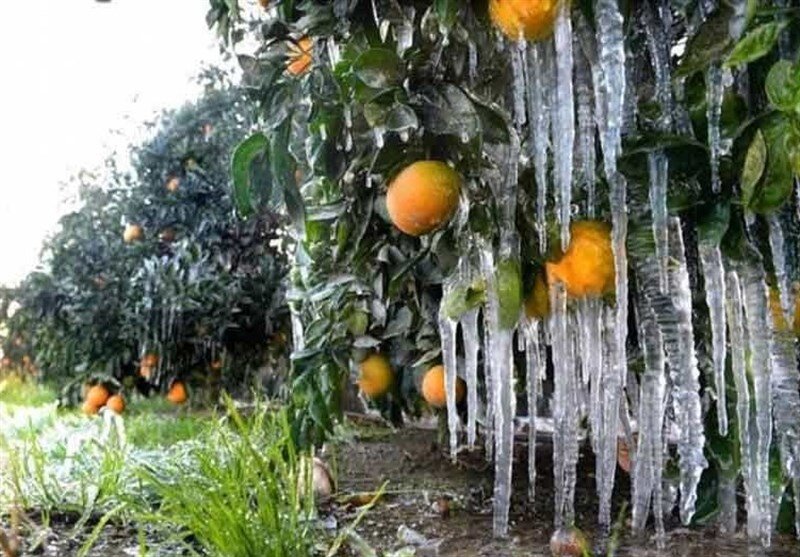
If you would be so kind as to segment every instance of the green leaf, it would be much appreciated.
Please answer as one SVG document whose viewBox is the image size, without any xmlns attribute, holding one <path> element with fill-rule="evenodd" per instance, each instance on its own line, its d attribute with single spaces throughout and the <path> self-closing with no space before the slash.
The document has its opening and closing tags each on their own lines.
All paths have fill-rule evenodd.
<svg viewBox="0 0 800 557">
<path fill-rule="evenodd" d="M 363 83 L 369 87 L 380 90 L 401 85 L 405 75 L 403 62 L 393 50 L 381 48 L 372 48 L 362 53 L 354 62 L 353 69 L 356 75 Z"/>
<path fill-rule="evenodd" d="M 468 96 L 459 88 L 451 84 L 445 84 L 444 86 L 434 87 L 428 87 L 421 93 L 420 100 L 426 130 L 433 134 L 440 135 L 451 135 L 468 140 L 474 139 L 481 130 L 481 121 L 475 106 Z"/>
<path fill-rule="evenodd" d="M 730 220 L 730 205 L 726 202 L 720 202 L 709 207 L 705 207 L 700 214 L 698 221 L 698 233 L 699 241 L 713 245 L 718 246 L 727 231 Z"/>
<path fill-rule="evenodd" d="M 242 141 L 235 149 L 232 158 L 231 168 L 233 185 L 233 196 L 237 209 L 241 215 L 247 217 L 255 212 L 255 205 L 253 200 L 254 188 L 259 187 L 262 191 L 268 189 L 270 183 L 268 169 L 265 163 L 268 156 L 268 139 L 264 134 L 259 132 Z M 268 192 L 262 197 L 269 197 Z"/>
<path fill-rule="evenodd" d="M 696 34 L 688 41 L 684 55 L 676 71 L 676 77 L 682 77 L 703 70 L 713 63 L 721 60 L 730 49 L 732 45 L 729 29 L 729 23 L 733 12 L 728 6 L 723 5 L 700 25 Z"/>
<path fill-rule="evenodd" d="M 726 66 L 734 66 L 746 64 L 762 57 L 769 53 L 774 47 L 781 32 L 789 23 L 785 21 L 773 21 L 759 26 L 749 32 L 734 46 L 733 50 L 725 61 Z"/>
<path fill-rule="evenodd" d="M 792 192 L 794 183 L 792 169 L 787 148 L 786 141 L 789 134 L 789 122 L 785 119 L 781 118 L 776 120 L 764 129 L 765 140 L 767 147 L 767 164 L 764 176 L 752 195 L 748 208 L 757 213 L 765 214 L 780 208 Z"/>
<path fill-rule="evenodd" d="M 434 0 L 434 9 L 438 19 L 441 28 L 445 30 L 451 29 L 457 20 L 459 4 L 460 4 L 459 0 Z"/>
<path fill-rule="evenodd" d="M 449 291 L 443 300 L 445 315 L 451 319 L 457 319 L 463 314 L 470 310 L 478 307 L 486 301 L 486 286 L 484 281 L 480 280 L 472 284 L 461 284 Z"/>
<path fill-rule="evenodd" d="M 773 65 L 766 78 L 765 87 L 768 98 L 771 104 L 779 110 L 785 112 L 800 111 L 800 65 L 795 65 L 787 60 L 780 60 Z"/>
<path fill-rule="evenodd" d="M 748 148 L 743 165 L 741 177 L 741 185 L 742 203 L 744 207 L 749 207 L 756 187 L 764 172 L 767 160 L 767 146 L 760 128 L 756 133 Z"/>
</svg>

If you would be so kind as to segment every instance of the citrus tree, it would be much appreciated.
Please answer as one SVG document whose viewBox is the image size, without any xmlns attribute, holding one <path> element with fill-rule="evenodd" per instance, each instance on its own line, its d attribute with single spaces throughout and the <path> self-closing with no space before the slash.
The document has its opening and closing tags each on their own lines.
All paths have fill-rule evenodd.
<svg viewBox="0 0 800 557">
<path fill-rule="evenodd" d="M 269 198 L 284 203 L 298 244 L 293 255 L 289 303 L 294 315 L 294 404 L 297 432 L 304 441 L 318 442 L 331 427 L 343 381 L 360 377 L 362 390 L 389 414 L 415 410 L 415 387 L 429 366 L 443 361 L 448 391 L 456 396 L 456 359 L 476 360 L 475 334 L 468 341 L 464 319 L 482 306 L 487 400 L 487 431 L 508 436 L 516 395 L 511 331 L 517 326 L 529 350 L 528 408 L 537 404 L 537 374 L 553 386 L 556 462 L 575 467 L 578 419 L 588 416 L 598 463 L 602 520 L 608 525 L 617 447 L 617 408 L 635 407 L 654 427 L 639 432 L 638 461 L 659 479 L 634 489 L 648 493 L 664 480 L 681 486 L 681 519 L 705 520 L 720 509 L 730 527 L 731 485 L 742 471 L 750 491 L 748 532 L 769 541 L 769 501 L 779 501 L 788 482 L 799 490 L 797 426 L 776 417 L 772 441 L 772 400 L 789 416 L 798 417 L 798 378 L 790 320 L 794 314 L 793 283 L 798 277 L 792 192 L 800 167 L 798 11 L 749 1 L 695 2 L 633 2 L 606 0 L 553 3 L 516 0 L 361 0 L 255 2 L 211 0 L 208 21 L 237 55 L 264 118 L 263 126 L 234 151 L 233 168 L 236 205 L 244 217 Z M 575 367 L 579 364 L 597 412 L 581 415 Z M 661 425 L 674 422 L 681 433 L 664 464 L 661 460 Z M 370 392 L 382 373 L 389 361 L 392 386 Z M 649 495 L 633 509 L 636 525 L 647 519 Z M 507 452 L 498 455 L 498 478 L 511 472 Z M 570 493 L 568 474 L 557 477 L 557 493 Z M 572 522 L 568 503 L 557 511 L 557 521 Z M 455 319 L 461 320 L 463 342 L 457 343 Z M 542 349 L 540 319 L 550 332 Z M 586 338 L 573 338 L 571 329 L 589 331 Z M 723 289 L 738 297 L 727 305 Z M 489 375 L 501 391 L 492 396 Z M 605 344 L 581 344 L 602 337 Z"/>
<path fill-rule="evenodd" d="M 76 386 L 92 374 L 134 383 L 146 391 L 178 379 L 218 387 L 223 374 L 230 387 L 252 385 L 261 367 L 273 365 L 284 351 L 287 314 L 284 303 L 285 245 L 281 217 L 265 209 L 245 223 L 234 216 L 230 192 L 229 156 L 233 147 L 252 130 L 256 118 L 241 89 L 232 86 L 225 73 L 211 68 L 200 77 L 206 88 L 199 100 L 165 113 L 148 126 L 148 138 L 122 155 L 109 155 L 105 168 L 96 174 L 80 173 L 73 184 L 79 192 L 75 209 L 61 218 L 58 231 L 45 243 L 42 266 L 4 296 L 19 306 L 6 322 L 7 334 L 3 347 L 9 358 L 33 358 L 45 378 L 64 384 L 76 379 Z"/>
</svg>

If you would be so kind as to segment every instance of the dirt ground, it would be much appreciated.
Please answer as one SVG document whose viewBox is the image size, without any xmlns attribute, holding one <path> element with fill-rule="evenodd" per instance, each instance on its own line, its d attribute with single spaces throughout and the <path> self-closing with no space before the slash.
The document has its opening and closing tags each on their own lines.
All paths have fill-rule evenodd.
<svg viewBox="0 0 800 557">
<path fill-rule="evenodd" d="M 515 455 L 514 491 L 510 537 L 505 541 L 495 541 L 492 535 L 492 471 L 480 451 L 461 453 L 454 465 L 436 443 L 436 431 L 406 429 L 381 437 L 362 438 L 336 446 L 335 458 L 329 458 L 338 476 L 340 493 L 372 492 L 387 480 L 387 496 L 364 516 L 355 531 L 379 552 L 400 548 L 409 540 L 408 527 L 420 534 L 429 542 L 428 552 L 445 557 L 521 557 L 550 556 L 549 540 L 552 533 L 553 495 L 551 447 L 544 443 L 537 447 L 537 471 L 536 500 L 532 505 L 527 502 L 527 448 L 519 443 Z M 624 521 L 616 555 L 640 557 L 662 555 L 673 557 L 727 557 L 748 556 L 797 557 L 800 553 L 800 544 L 787 536 L 777 536 L 770 551 L 757 546 L 749 548 L 745 536 L 717 536 L 713 529 L 691 530 L 683 528 L 675 519 L 669 526 L 668 550 L 659 554 L 652 539 L 630 539 L 628 522 Z M 582 455 L 579 467 L 576 501 L 576 523 L 593 539 L 597 513 L 593 461 L 589 455 Z M 616 517 L 629 494 L 628 476 L 619 469 L 613 512 Z M 334 512 L 340 528 L 355 518 L 358 509 L 344 511 L 341 506 Z M 449 514 L 442 512 L 442 499 L 449 501 Z"/>
</svg>

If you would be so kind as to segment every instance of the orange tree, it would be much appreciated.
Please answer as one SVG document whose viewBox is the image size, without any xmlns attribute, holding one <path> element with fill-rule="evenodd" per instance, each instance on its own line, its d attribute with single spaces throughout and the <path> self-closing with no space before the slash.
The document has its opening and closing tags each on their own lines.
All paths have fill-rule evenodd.
<svg viewBox="0 0 800 557">
<path fill-rule="evenodd" d="M 504 33 L 534 39 L 549 35 L 550 16 L 525 10 L 532 2 L 429 0 L 287 0 L 265 3 L 211 0 L 208 21 L 239 56 L 246 86 L 253 90 L 264 119 L 262 128 L 237 147 L 232 161 L 237 209 L 246 217 L 266 199 L 281 201 L 291 218 L 297 245 L 290 275 L 289 302 L 297 323 L 292 398 L 298 437 L 305 442 L 319 442 L 332 425 L 341 386 L 371 352 L 387 355 L 395 377 L 393 388 L 375 403 L 391 415 L 415 410 L 412 393 L 423 371 L 442 359 L 437 321 L 444 281 L 463 263 L 469 271 L 475 245 L 483 241 L 503 246 L 508 229 L 519 235 L 519 250 L 499 254 L 496 279 L 501 294 L 501 320 L 516 321 L 522 296 L 544 280 L 545 262 L 550 261 L 550 280 L 574 281 L 572 295 L 613 293 L 607 239 L 584 239 L 565 254 L 543 245 L 554 246 L 565 216 L 574 209 L 607 222 L 624 207 L 608 204 L 609 187 L 592 120 L 573 175 L 572 205 L 551 213 L 557 197 L 537 182 L 554 170 L 530 164 L 550 145 L 517 115 L 524 110 L 514 41 L 501 41 L 490 20 Z M 701 395 L 716 398 L 708 348 L 712 342 L 703 274 L 697 261 L 699 246 L 719 248 L 730 268 L 761 269 L 768 285 L 790 292 L 785 283 L 799 278 L 794 246 L 779 254 L 769 229 L 795 230 L 796 217 L 789 204 L 800 164 L 800 67 L 797 62 L 798 11 L 794 8 L 759 8 L 757 2 L 721 2 L 714 11 L 696 2 L 642 3 L 619 1 L 626 49 L 648 55 L 627 58 L 629 86 L 622 123 L 624 140 L 618 163 L 627 184 L 629 231 L 626 247 L 632 278 L 650 280 L 655 255 L 669 265 L 658 230 L 666 231 L 666 214 L 681 217 L 686 233 L 695 335 L 701 353 Z M 424 160 L 444 161 L 459 174 L 463 203 L 453 220 L 437 218 L 451 211 L 446 201 L 403 192 L 400 198 L 422 212 L 394 219 L 393 183 L 411 164 Z M 588 66 L 598 68 L 597 1 L 572 3 L 576 78 L 593 87 Z M 717 434 L 717 412 L 707 404 L 705 456 L 714 463 L 703 485 L 712 490 L 715 478 L 735 476 L 740 467 L 736 426 Z M 485 301 L 485 284 L 467 280 L 448 290 L 446 312 L 455 316 Z M 630 371 L 640 375 L 645 364 L 632 314 L 628 339 Z M 629 290 L 632 308 L 654 294 L 634 279 Z M 547 312 L 541 293 L 530 300 L 531 316 Z M 525 140 L 520 161 L 504 159 L 515 152 L 516 130 Z M 601 277 L 588 275 L 581 253 L 596 261 Z M 497 183 L 513 182 L 515 199 L 504 199 Z M 659 194 L 658 167 L 668 162 L 668 180 Z M 698 516 L 710 516 L 717 498 L 708 496 Z M 439 190 L 448 180 L 429 176 Z M 536 211 L 539 196 L 548 210 Z M 559 101 L 546 96 L 545 106 Z"/>
<path fill-rule="evenodd" d="M 281 332 L 287 317 L 283 302 L 285 263 L 281 218 L 267 209 L 246 223 L 234 217 L 229 184 L 229 153 L 255 124 L 255 116 L 240 89 L 231 85 L 225 74 L 212 68 L 200 76 L 206 88 L 199 100 L 163 114 L 147 128 L 150 137 L 124 154 L 130 162 L 115 154 L 107 159 L 105 169 L 96 175 L 83 172 L 77 177 L 78 207 L 61 218 L 58 231 L 45 243 L 41 268 L 29 275 L 17 288 L 5 291 L 5 306 L 14 300 L 20 308 L 5 321 L 7 331 L 3 352 L 13 358 L 31 357 L 46 379 L 77 386 L 91 375 L 135 383 L 144 390 L 167 385 L 175 378 L 189 379 L 199 385 L 220 384 L 220 371 L 230 387 L 253 383 L 259 369 L 284 352 Z M 139 360 L 156 357 L 147 378 L 139 376 Z"/>
</svg>

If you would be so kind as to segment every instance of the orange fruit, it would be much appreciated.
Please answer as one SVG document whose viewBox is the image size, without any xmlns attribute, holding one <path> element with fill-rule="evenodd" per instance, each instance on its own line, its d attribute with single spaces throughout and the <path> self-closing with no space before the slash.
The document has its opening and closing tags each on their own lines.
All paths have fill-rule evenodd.
<svg viewBox="0 0 800 557">
<path fill-rule="evenodd" d="M 180 381 L 175 381 L 170 388 L 166 396 L 167 400 L 172 403 L 180 405 L 186 402 L 188 398 L 188 395 L 184 383 Z"/>
<path fill-rule="evenodd" d="M 269 5 L 269 0 L 258 0 L 260 5 L 263 7 L 261 8 L 267 9 Z"/>
<path fill-rule="evenodd" d="M 223 366 L 223 362 L 219 359 L 215 359 L 210 363 L 210 367 L 212 371 L 218 371 L 222 370 Z"/>
<path fill-rule="evenodd" d="M 85 398 L 86 402 L 98 408 L 105 405 L 110 395 L 107 389 L 103 385 L 99 384 L 91 387 L 87 392 Z"/>
<path fill-rule="evenodd" d="M 143 357 L 141 361 L 141 366 L 156 367 L 159 362 L 159 358 L 158 354 L 154 353 L 146 353 Z"/>
<path fill-rule="evenodd" d="M 549 286 L 557 282 L 563 282 L 570 297 L 599 296 L 615 291 L 615 272 L 613 252 L 611 247 L 610 226 L 605 223 L 596 221 L 579 221 L 571 225 L 571 240 L 565 253 L 557 263 L 546 263 L 546 271 Z"/>
<path fill-rule="evenodd" d="M 525 39 L 530 40 L 539 40 L 549 37 L 552 33 L 559 6 L 559 0 L 489 0 L 489 14 L 495 26 L 499 28 L 503 33 L 513 40 Z"/>
<path fill-rule="evenodd" d="M 447 400 L 445 386 L 445 369 L 443 365 L 438 365 L 429 369 L 424 376 L 422 384 L 422 395 L 429 405 L 436 408 L 442 408 L 446 406 Z M 466 393 L 466 385 L 462 378 L 457 378 L 456 385 L 456 402 L 459 403 L 463 400 Z"/>
<path fill-rule="evenodd" d="M 110 397 L 106 403 L 106 407 L 112 410 L 118 414 L 122 414 L 125 410 L 126 406 L 125 400 L 122 395 L 117 394 Z"/>
<path fill-rule="evenodd" d="M 166 183 L 165 187 L 169 192 L 174 193 L 178 191 L 180 184 L 180 179 L 177 177 L 171 177 Z"/>
<path fill-rule="evenodd" d="M 148 366 L 143 364 L 140 367 L 139 372 L 140 376 L 148 380 L 150 379 L 153 373 L 154 369 L 152 366 Z"/>
<path fill-rule="evenodd" d="M 394 179 L 388 188 L 386 200 L 387 208 L 391 220 L 396 227 L 405 233 L 414 236 L 424 235 L 436 229 L 451 219 L 458 207 L 461 184 L 461 178 L 459 174 L 442 161 L 425 160 L 413 163 L 401 171 Z"/>
<path fill-rule="evenodd" d="M 143 235 L 143 230 L 141 226 L 136 224 L 129 224 L 124 228 L 123 238 L 125 243 L 130 243 L 138 241 L 142 239 Z"/>
<path fill-rule="evenodd" d="M 91 403 L 90 401 L 86 400 L 81 407 L 81 411 L 88 416 L 95 415 L 98 413 L 99 407 Z"/>
<path fill-rule="evenodd" d="M 379 354 L 372 354 L 360 363 L 360 372 L 358 384 L 362 392 L 369 398 L 379 398 L 388 392 L 393 383 L 394 375 L 388 359 L 386 356 Z"/>
<path fill-rule="evenodd" d="M 303 75 L 310 68 L 313 61 L 313 42 L 311 38 L 306 36 L 295 43 L 290 41 L 289 46 L 289 53 L 286 68 L 287 72 L 295 77 Z"/>
<path fill-rule="evenodd" d="M 525 313 L 528 318 L 546 318 L 550 311 L 549 304 L 549 291 L 544 277 L 541 273 L 537 273 L 532 290 L 525 301 Z"/>
</svg>

